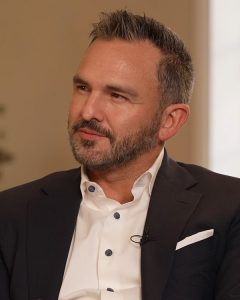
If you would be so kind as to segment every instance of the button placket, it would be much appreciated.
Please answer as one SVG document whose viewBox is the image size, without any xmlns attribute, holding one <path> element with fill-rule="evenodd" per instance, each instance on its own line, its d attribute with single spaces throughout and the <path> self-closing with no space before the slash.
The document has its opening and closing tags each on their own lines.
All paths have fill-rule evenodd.
<svg viewBox="0 0 240 300">
<path fill-rule="evenodd" d="M 118 258 L 118 238 L 115 233 L 117 228 L 119 227 L 118 220 L 118 213 L 116 219 L 114 216 L 114 211 L 109 211 L 105 218 L 101 235 L 101 238 L 99 250 L 98 266 L 99 284 L 99 288 L 106 291 L 110 295 L 112 291 L 106 289 L 108 288 L 113 290 L 112 285 L 112 279 L 116 273 L 115 269 L 117 264 Z"/>
</svg>

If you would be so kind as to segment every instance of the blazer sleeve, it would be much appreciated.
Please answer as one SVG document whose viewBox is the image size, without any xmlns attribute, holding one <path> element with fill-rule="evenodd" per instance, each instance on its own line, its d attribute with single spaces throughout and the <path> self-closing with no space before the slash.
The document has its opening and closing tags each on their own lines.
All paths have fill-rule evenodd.
<svg viewBox="0 0 240 300">
<path fill-rule="evenodd" d="M 2 258 L 2 256 L 0 253 L 0 299 L 3 300 L 10 300 L 9 289 L 9 278 L 8 273 L 6 267 Z"/>
<path fill-rule="evenodd" d="M 229 230 L 226 245 L 224 257 L 217 275 L 215 298 L 217 300 L 227 300 L 240 299 L 240 209 L 236 214 L 235 220 L 233 221 Z"/>
<path fill-rule="evenodd" d="M 0 299 L 3 300 L 11 300 L 10 293 L 10 284 L 11 286 L 10 279 L 11 275 L 10 274 L 10 265 L 7 264 L 11 256 L 15 257 L 11 254 L 15 251 L 13 248 L 13 243 L 9 243 L 12 245 L 9 248 L 6 244 L 6 240 L 8 240 L 8 238 L 6 238 L 7 234 L 7 225 L 5 224 L 9 223 L 6 221 L 8 214 L 8 207 L 12 205 L 10 199 L 6 199 L 2 196 L 4 192 L 0 192 Z"/>
</svg>

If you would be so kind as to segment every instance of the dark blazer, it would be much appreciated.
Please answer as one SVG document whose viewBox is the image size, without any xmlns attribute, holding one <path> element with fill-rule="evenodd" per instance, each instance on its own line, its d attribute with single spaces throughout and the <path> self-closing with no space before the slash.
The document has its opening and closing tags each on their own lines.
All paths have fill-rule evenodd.
<svg viewBox="0 0 240 300">
<path fill-rule="evenodd" d="M 145 232 L 141 247 L 142 300 L 235 300 L 240 299 L 240 180 L 216 174 L 201 167 L 174 162 L 165 154 L 163 162 L 155 182 L 145 225 Z M 0 300 L 7 300 L 57 300 L 61 285 L 66 261 L 78 213 L 81 196 L 79 187 L 80 181 L 80 169 L 75 169 L 53 174 L 39 180 L 0 193 Z M 214 235 L 208 238 L 175 250 L 177 243 L 187 237 L 208 229 L 214 229 Z"/>
</svg>

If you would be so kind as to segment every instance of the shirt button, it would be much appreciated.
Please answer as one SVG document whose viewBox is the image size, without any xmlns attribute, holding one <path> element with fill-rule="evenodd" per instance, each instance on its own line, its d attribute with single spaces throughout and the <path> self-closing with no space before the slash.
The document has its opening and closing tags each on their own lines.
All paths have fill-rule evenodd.
<svg viewBox="0 0 240 300">
<path fill-rule="evenodd" d="M 111 256 L 113 253 L 111 249 L 107 249 L 105 252 L 106 257 L 107 256 Z"/>
<path fill-rule="evenodd" d="M 95 187 L 92 185 L 91 184 L 88 188 L 89 193 L 90 192 L 94 192 L 95 191 Z"/>
<path fill-rule="evenodd" d="M 107 291 L 112 292 L 113 292 L 115 291 L 111 288 L 107 288 Z"/>
<path fill-rule="evenodd" d="M 115 219 L 120 219 L 120 214 L 117 212 L 115 212 L 114 215 L 113 215 Z"/>
</svg>

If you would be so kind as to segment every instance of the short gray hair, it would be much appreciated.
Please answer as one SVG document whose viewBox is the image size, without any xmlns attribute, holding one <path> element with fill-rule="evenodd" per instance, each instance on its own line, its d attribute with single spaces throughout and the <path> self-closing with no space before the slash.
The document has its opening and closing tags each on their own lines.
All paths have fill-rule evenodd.
<svg viewBox="0 0 240 300">
<path fill-rule="evenodd" d="M 93 28 L 90 34 L 92 44 L 96 39 L 111 40 L 116 38 L 128 41 L 143 40 L 148 40 L 160 50 L 164 57 L 159 61 L 158 72 L 157 76 L 160 84 L 161 98 L 161 107 L 164 108 L 171 104 L 178 103 L 189 103 L 193 86 L 193 67 L 191 57 L 182 40 L 172 31 L 161 23 L 144 15 L 142 16 L 133 14 L 125 10 L 119 10 L 109 13 L 102 13 L 99 22 L 93 24 Z"/>
</svg>

